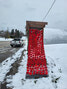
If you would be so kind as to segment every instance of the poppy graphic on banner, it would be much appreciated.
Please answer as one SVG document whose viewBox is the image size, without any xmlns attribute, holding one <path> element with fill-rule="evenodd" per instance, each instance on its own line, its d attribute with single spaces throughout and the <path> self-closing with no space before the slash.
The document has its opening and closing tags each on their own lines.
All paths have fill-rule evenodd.
<svg viewBox="0 0 67 89">
<path fill-rule="evenodd" d="M 45 54 L 43 40 L 43 29 L 39 30 L 36 28 L 30 28 L 29 31 L 28 45 L 28 54 L 27 67 L 26 78 L 33 78 L 46 77 L 48 76 L 48 72 L 46 63 L 46 59 Z"/>
</svg>

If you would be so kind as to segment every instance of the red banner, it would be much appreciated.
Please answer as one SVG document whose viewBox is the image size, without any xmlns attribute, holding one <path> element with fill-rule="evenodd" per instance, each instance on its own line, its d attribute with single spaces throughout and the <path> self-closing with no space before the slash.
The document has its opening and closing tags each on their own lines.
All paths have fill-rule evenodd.
<svg viewBox="0 0 67 89">
<path fill-rule="evenodd" d="M 27 67 L 26 78 L 30 78 L 43 77 L 43 76 L 46 77 L 48 76 L 47 66 L 46 63 L 46 59 L 44 50 L 43 39 L 43 30 L 33 29 L 29 29 L 29 34 L 28 47 L 28 56 Z"/>
</svg>

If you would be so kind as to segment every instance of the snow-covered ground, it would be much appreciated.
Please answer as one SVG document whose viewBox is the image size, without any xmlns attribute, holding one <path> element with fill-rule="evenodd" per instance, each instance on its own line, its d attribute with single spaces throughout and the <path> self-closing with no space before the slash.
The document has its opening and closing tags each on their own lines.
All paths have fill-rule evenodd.
<svg viewBox="0 0 67 89">
<path fill-rule="evenodd" d="M 2 37 L 0 37 L 0 41 L 11 41 L 13 39 L 9 38 L 6 38 L 6 39 Z"/>
<path fill-rule="evenodd" d="M 67 89 L 67 84 L 66 86 L 67 82 L 67 44 L 57 44 L 53 45 L 44 45 L 45 49 L 46 56 L 47 60 L 48 71 L 49 73 L 49 77 L 46 78 L 42 77 L 44 78 L 34 79 L 27 79 L 25 78 L 26 74 L 26 70 L 27 58 L 27 51 L 25 51 L 25 56 L 23 56 L 22 62 L 21 62 L 19 67 L 18 68 L 18 72 L 14 75 L 7 76 L 6 80 L 8 84 L 7 83 L 7 87 L 11 87 L 13 89 L 32 89 L 30 88 L 35 89 Z M 21 53 L 23 50 L 24 49 L 28 50 L 27 49 L 27 44 L 26 44 L 24 48 L 22 48 L 14 55 L 13 56 L 11 60 L 10 61 L 10 57 L 8 61 L 7 60 L 7 59 L 1 64 L 0 69 L 0 79 L 1 83 L 3 81 L 6 74 L 10 69 L 12 63 L 19 57 L 20 57 Z M 27 43 L 27 40 L 26 42 Z"/>
</svg>

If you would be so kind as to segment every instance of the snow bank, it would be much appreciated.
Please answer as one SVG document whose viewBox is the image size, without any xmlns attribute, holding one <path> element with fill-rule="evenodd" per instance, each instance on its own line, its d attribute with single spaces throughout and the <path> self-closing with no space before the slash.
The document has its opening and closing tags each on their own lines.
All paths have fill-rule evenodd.
<svg viewBox="0 0 67 89">
<path fill-rule="evenodd" d="M 58 44 L 54 45 L 45 45 L 45 51 L 47 60 L 47 64 L 48 68 L 49 76 L 48 78 L 44 78 L 43 76 L 43 78 L 35 79 L 25 79 L 26 73 L 26 69 L 27 65 L 26 67 L 27 61 L 27 52 L 25 52 L 25 56 L 23 58 L 21 64 L 20 62 L 20 67 L 18 69 L 18 73 L 17 73 L 10 78 L 10 76 L 8 76 L 7 83 L 8 81 L 7 87 L 12 87 L 12 89 L 28 89 L 26 88 L 31 89 L 31 88 L 34 89 L 67 89 L 67 84 L 66 86 L 67 80 L 66 81 L 67 77 L 67 74 L 66 76 L 67 72 L 67 53 L 66 55 L 67 51 L 67 44 Z"/>
<path fill-rule="evenodd" d="M 57 44 L 53 45 L 45 45 L 46 54 L 47 60 L 49 63 L 50 59 L 54 61 L 56 65 L 54 66 L 57 66 L 53 68 L 53 71 L 55 71 L 54 74 L 50 74 L 53 75 L 61 77 L 60 78 L 57 84 L 58 88 L 57 86 L 57 89 L 67 89 L 67 44 Z M 51 66 L 52 66 L 52 65 L 51 64 Z M 56 70 L 56 68 L 57 68 L 57 69 Z"/>
<path fill-rule="evenodd" d="M 0 36 L 0 41 L 11 41 L 13 39 L 9 38 L 7 39 L 6 37 L 6 39 L 1 37 Z"/>
</svg>

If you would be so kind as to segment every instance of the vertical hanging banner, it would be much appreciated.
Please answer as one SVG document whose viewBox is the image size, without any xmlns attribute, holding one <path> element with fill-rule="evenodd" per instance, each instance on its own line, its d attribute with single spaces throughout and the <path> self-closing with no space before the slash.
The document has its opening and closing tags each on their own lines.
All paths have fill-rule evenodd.
<svg viewBox="0 0 67 89">
<path fill-rule="evenodd" d="M 28 56 L 27 67 L 26 78 L 32 78 L 47 77 L 48 76 L 47 65 L 46 64 L 46 60 L 44 48 L 43 39 L 43 29 L 47 23 L 43 22 L 39 22 L 27 21 L 26 26 L 28 27 L 26 27 L 28 31 L 29 36 L 28 37 Z"/>
</svg>

